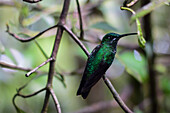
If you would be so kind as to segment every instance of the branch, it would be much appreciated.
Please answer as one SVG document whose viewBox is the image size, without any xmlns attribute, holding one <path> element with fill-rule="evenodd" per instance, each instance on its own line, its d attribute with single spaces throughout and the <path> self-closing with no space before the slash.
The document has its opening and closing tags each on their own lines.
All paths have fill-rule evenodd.
<svg viewBox="0 0 170 113">
<path fill-rule="evenodd" d="M 79 17 L 79 21 L 80 29 L 80 39 L 83 39 L 84 35 L 83 25 L 81 12 L 80 5 L 78 0 L 76 0 L 78 13 Z"/>
<path fill-rule="evenodd" d="M 61 108 L 58 100 L 55 94 L 53 89 L 51 88 L 49 88 L 49 90 L 54 101 L 56 109 L 58 113 L 61 113 Z"/>
<path fill-rule="evenodd" d="M 31 3 L 37 3 L 43 0 L 23 0 L 24 2 Z"/>
<path fill-rule="evenodd" d="M 133 113 L 126 105 L 121 98 L 111 83 L 109 79 L 104 76 L 103 75 L 103 79 L 105 83 L 111 92 L 113 96 L 122 109 L 127 113 Z"/>
<path fill-rule="evenodd" d="M 14 65 L 8 64 L 4 62 L 0 62 L 0 66 L 6 68 L 18 70 L 23 71 L 29 71 L 33 69 L 30 68 L 25 68 Z M 37 71 L 36 70 L 36 72 L 37 72 Z"/>
<path fill-rule="evenodd" d="M 73 32 L 65 25 L 63 27 L 65 30 L 72 38 L 81 48 L 83 50 L 88 57 L 89 55 L 89 53 L 85 46 L 83 44 Z"/>
<path fill-rule="evenodd" d="M 15 102 L 16 97 L 19 96 L 23 98 L 28 98 L 36 95 L 40 93 L 45 90 L 47 89 L 45 88 L 44 88 L 40 90 L 29 95 L 24 95 L 20 94 L 20 91 L 27 86 L 28 83 L 24 85 L 18 89 L 16 94 L 14 96 L 12 100 L 12 102 L 17 112 L 19 112 L 19 113 L 23 111 L 19 108 L 17 106 Z"/>
<path fill-rule="evenodd" d="M 28 77 L 33 73 L 37 71 L 38 69 L 46 64 L 51 61 L 55 59 L 51 57 L 51 58 L 48 59 L 38 66 L 27 73 L 26 72 L 25 76 Z"/>
<path fill-rule="evenodd" d="M 16 97 L 19 96 L 23 98 L 28 98 L 36 95 L 40 93 L 45 90 L 47 89 L 45 88 L 42 89 L 32 94 L 28 95 L 23 95 L 19 93 L 19 92 L 18 90 L 17 94 L 15 94 L 12 100 L 12 102 L 14 106 L 18 113 L 22 112 L 20 111 L 22 110 L 18 108 L 15 102 Z"/>
<path fill-rule="evenodd" d="M 46 32 L 52 29 L 57 27 L 59 25 L 55 25 L 39 33 L 33 37 L 26 38 L 22 38 L 11 32 L 10 31 L 8 24 L 6 25 L 7 29 L 6 32 L 13 37 L 18 40 L 22 42 L 28 42 L 37 38 Z"/>
<path fill-rule="evenodd" d="M 56 35 L 54 44 L 53 49 L 51 56 L 52 58 L 56 58 L 56 57 L 58 50 L 61 38 L 62 38 L 63 31 L 63 27 L 61 27 L 65 24 L 66 20 L 66 16 L 67 16 L 70 4 L 70 0 L 65 0 L 64 3 L 63 8 L 59 19 L 58 26 L 59 24 L 58 28 L 57 33 Z M 50 62 L 50 66 L 48 75 L 47 86 L 48 89 L 51 88 L 52 88 L 52 83 L 55 71 L 55 60 L 51 61 Z M 43 107 L 41 112 L 44 113 L 46 113 L 48 108 L 49 99 L 50 95 L 50 91 L 49 90 L 46 90 L 46 93 L 44 101 Z"/>
<path fill-rule="evenodd" d="M 33 93 L 28 95 L 23 95 L 19 93 L 21 92 L 16 93 L 18 94 L 16 95 L 24 98 L 28 98 L 36 95 L 40 93 L 45 90 L 47 89 L 45 88 L 42 89 L 37 91 Z"/>
<path fill-rule="evenodd" d="M 131 7 L 137 3 L 139 1 L 137 0 L 132 0 L 129 4 L 128 2 L 127 4 L 128 0 L 125 0 L 123 3 L 123 7 Z"/>
</svg>

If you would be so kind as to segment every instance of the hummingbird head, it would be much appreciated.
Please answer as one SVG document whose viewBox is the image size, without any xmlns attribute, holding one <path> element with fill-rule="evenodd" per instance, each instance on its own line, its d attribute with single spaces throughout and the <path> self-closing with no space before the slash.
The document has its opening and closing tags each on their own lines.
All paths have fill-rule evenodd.
<svg viewBox="0 0 170 113">
<path fill-rule="evenodd" d="M 125 36 L 132 35 L 137 35 L 137 33 L 133 33 L 123 34 L 122 35 L 114 33 L 109 33 L 105 35 L 102 40 L 101 44 L 107 43 L 105 44 L 112 44 L 110 45 L 115 44 L 116 45 L 119 39 Z"/>
</svg>

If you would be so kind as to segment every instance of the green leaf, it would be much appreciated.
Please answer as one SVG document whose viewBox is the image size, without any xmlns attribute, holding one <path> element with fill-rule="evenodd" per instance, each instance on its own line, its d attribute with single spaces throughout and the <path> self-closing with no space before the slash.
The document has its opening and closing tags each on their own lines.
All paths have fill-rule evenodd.
<svg viewBox="0 0 170 113">
<path fill-rule="evenodd" d="M 145 57 L 141 55 L 135 50 L 133 54 L 133 52 L 126 52 L 118 56 L 120 57 L 118 57 L 119 59 L 125 67 L 126 71 L 131 75 L 137 80 L 142 83 L 144 83 L 147 79 L 148 78 L 147 71 L 147 66 Z"/>
<path fill-rule="evenodd" d="M 92 25 L 91 24 L 91 28 L 99 29 L 105 31 L 117 31 L 117 29 L 113 27 L 106 22 L 99 22 L 97 23 L 96 23 Z"/>
<path fill-rule="evenodd" d="M 170 0 L 157 0 L 159 1 L 154 1 L 142 7 L 137 13 L 135 13 L 137 14 L 132 16 L 130 22 L 131 20 L 131 24 L 134 20 L 135 22 L 135 19 L 142 17 L 146 15 L 157 8 L 167 3 L 168 2 L 170 2 Z"/>
</svg>

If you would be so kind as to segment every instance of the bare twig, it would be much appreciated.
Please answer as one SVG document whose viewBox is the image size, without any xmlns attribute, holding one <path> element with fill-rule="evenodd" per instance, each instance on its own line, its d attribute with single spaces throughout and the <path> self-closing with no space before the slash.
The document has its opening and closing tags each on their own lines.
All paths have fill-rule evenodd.
<svg viewBox="0 0 170 113">
<path fill-rule="evenodd" d="M 8 24 L 6 26 L 7 28 L 6 32 L 10 35 L 17 39 L 18 40 L 22 42 L 27 42 L 35 39 L 42 35 L 44 33 L 52 29 L 57 27 L 59 25 L 55 25 L 39 33 L 33 37 L 26 38 L 22 38 L 11 32 L 10 31 Z"/>
<path fill-rule="evenodd" d="M 15 94 L 12 100 L 12 102 L 14 106 L 18 113 L 18 109 L 19 111 L 19 113 L 20 113 L 21 109 L 20 111 L 16 104 L 15 101 L 16 97 L 19 96 L 23 98 L 28 98 L 36 95 L 40 93 L 45 90 L 47 89 L 45 88 L 44 88 L 35 92 L 31 94 L 27 95 L 20 94 L 20 92 L 27 84 L 23 86 L 17 91 L 17 94 Z"/>
<path fill-rule="evenodd" d="M 78 13 L 79 14 L 79 18 L 80 32 L 80 39 L 83 39 L 84 35 L 83 25 L 82 18 L 81 10 L 79 2 L 79 0 L 76 0 Z"/>
<path fill-rule="evenodd" d="M 137 3 L 139 1 L 137 0 L 132 0 L 129 4 L 128 2 L 127 4 L 128 0 L 125 0 L 123 4 L 123 7 L 131 7 Z"/>
<path fill-rule="evenodd" d="M 137 3 L 138 1 L 139 0 L 135 0 L 131 1 L 131 2 L 127 4 L 127 7 L 131 7 Z"/>
<path fill-rule="evenodd" d="M 63 31 L 63 27 L 61 27 L 65 24 L 66 20 L 66 16 L 67 16 L 70 4 L 70 0 L 65 0 L 64 3 L 63 8 L 59 19 L 58 26 L 59 24 L 58 28 L 54 44 L 53 49 L 51 56 L 51 57 L 56 58 L 56 57 L 58 50 L 61 38 L 62 38 Z M 48 89 L 52 87 L 52 83 L 55 71 L 55 61 L 53 60 L 54 61 L 50 61 L 50 66 L 48 75 L 47 86 Z M 46 113 L 48 108 L 49 99 L 50 95 L 50 91 L 48 90 L 46 90 L 46 93 L 44 101 L 43 107 L 41 112 L 44 113 Z"/>
<path fill-rule="evenodd" d="M 81 48 L 83 50 L 88 57 L 89 55 L 89 53 L 85 46 L 83 44 L 71 30 L 65 25 L 63 27 L 65 30 L 73 39 Z"/>
<path fill-rule="evenodd" d="M 14 65 L 8 64 L 4 62 L 0 62 L 0 66 L 6 68 L 18 70 L 23 71 L 29 71 L 33 69 L 30 68 L 25 68 Z M 36 72 L 37 72 L 37 71 L 36 70 Z"/>
<path fill-rule="evenodd" d="M 44 62 L 38 66 L 27 73 L 26 72 L 25 76 L 28 77 L 33 73 L 37 71 L 38 69 L 46 64 L 51 61 L 55 59 L 51 57 L 51 58 L 48 59 Z"/>
<path fill-rule="evenodd" d="M 49 90 L 54 101 L 56 109 L 58 113 L 61 113 L 61 108 L 58 100 L 55 94 L 53 89 L 51 88 L 49 88 Z"/>
<path fill-rule="evenodd" d="M 121 98 L 115 89 L 112 85 L 109 79 L 104 76 L 103 75 L 103 79 L 105 83 L 111 92 L 113 96 L 122 109 L 127 113 L 133 113 L 126 105 Z"/>
<path fill-rule="evenodd" d="M 49 58 L 47 54 L 45 53 L 43 49 L 40 45 L 35 39 L 34 41 L 35 43 L 40 50 L 44 57 L 47 59 Z"/>
<path fill-rule="evenodd" d="M 24 98 L 28 98 L 36 95 L 40 93 L 45 90 L 47 89 L 45 88 L 42 89 L 37 91 L 31 94 L 27 95 L 20 94 L 20 92 L 16 93 L 18 94 L 16 95 Z"/>
<path fill-rule="evenodd" d="M 31 3 L 37 3 L 43 0 L 23 0 L 24 2 Z"/>
</svg>

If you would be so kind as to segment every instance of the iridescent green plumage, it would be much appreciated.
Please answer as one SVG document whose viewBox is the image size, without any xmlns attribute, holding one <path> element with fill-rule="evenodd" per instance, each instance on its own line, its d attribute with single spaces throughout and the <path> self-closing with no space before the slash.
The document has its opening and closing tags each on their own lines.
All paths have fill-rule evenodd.
<svg viewBox="0 0 170 113">
<path fill-rule="evenodd" d="M 77 92 L 77 95 L 83 95 L 81 96 L 85 99 L 88 95 L 88 94 L 93 86 L 94 86 L 105 73 L 112 63 L 114 59 L 116 52 L 117 43 L 120 38 L 124 36 L 132 35 L 136 35 L 136 33 L 125 34 L 121 35 L 114 33 L 107 33 L 103 38 L 101 44 L 96 47 L 89 56 L 87 62 L 85 70 L 80 84 L 79 88 Z"/>
</svg>

